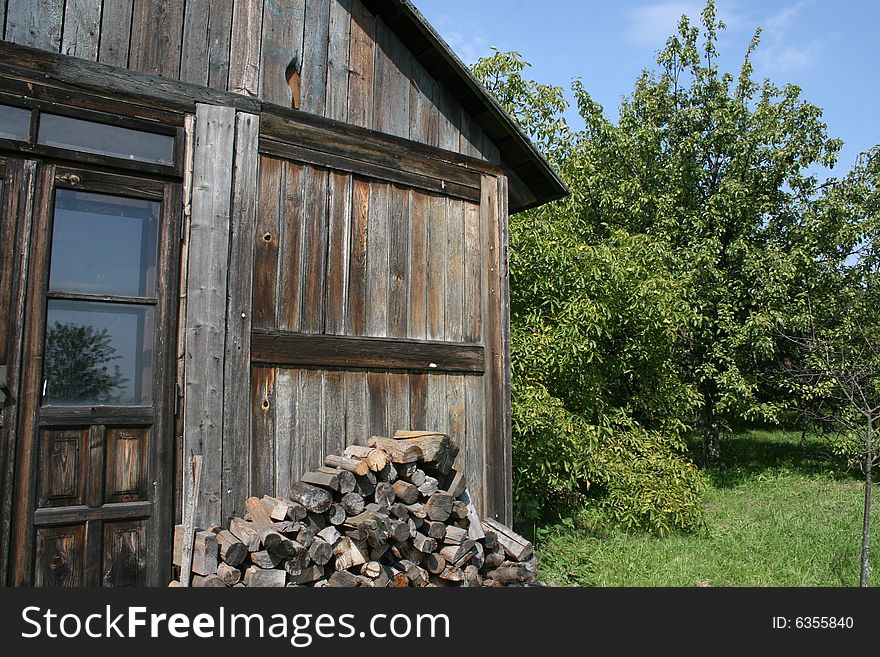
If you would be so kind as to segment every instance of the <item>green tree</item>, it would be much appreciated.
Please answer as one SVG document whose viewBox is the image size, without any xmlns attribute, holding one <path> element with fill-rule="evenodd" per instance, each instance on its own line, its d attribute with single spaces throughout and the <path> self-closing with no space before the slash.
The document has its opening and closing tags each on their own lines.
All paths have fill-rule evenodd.
<svg viewBox="0 0 880 657">
<path fill-rule="evenodd" d="M 116 364 L 111 368 L 112 361 L 119 359 L 107 328 L 97 332 L 93 326 L 56 322 L 47 330 L 45 361 L 47 383 L 46 396 L 49 400 L 67 403 L 77 402 L 92 403 L 111 403 L 117 399 L 113 393 L 127 381 Z"/>
<path fill-rule="evenodd" d="M 672 271 L 685 282 L 688 319 L 679 340 L 681 370 L 700 396 L 696 424 L 703 436 L 703 459 L 708 465 L 720 461 L 722 429 L 741 419 L 773 419 L 784 404 L 761 388 L 775 364 L 778 342 L 774 336 L 797 308 L 793 301 L 811 250 L 797 229 L 803 226 L 803 215 L 819 184 L 809 170 L 817 165 L 833 166 L 841 143 L 828 138 L 819 108 L 801 99 L 799 87 L 754 82 L 751 57 L 759 43 L 760 31 L 753 37 L 737 76 L 719 70 L 717 44 L 719 31 L 726 27 L 717 19 L 714 2 L 709 1 L 702 13 L 702 31 L 683 16 L 676 32 L 657 57 L 658 70 L 642 73 L 632 94 L 621 103 L 619 122 L 613 125 L 579 82 L 574 85 L 579 107 L 587 126 L 575 145 L 577 159 L 585 169 L 594 224 L 607 234 L 616 229 L 657 238 L 672 251 Z"/>
</svg>

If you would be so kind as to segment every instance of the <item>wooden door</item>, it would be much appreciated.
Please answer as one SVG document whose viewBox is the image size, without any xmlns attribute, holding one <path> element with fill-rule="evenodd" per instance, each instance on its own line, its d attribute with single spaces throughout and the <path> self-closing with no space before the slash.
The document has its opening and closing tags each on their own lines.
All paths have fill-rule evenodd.
<svg viewBox="0 0 880 657">
<path fill-rule="evenodd" d="M 174 391 L 173 361 L 178 231 L 179 188 L 175 184 L 41 163 L 36 169 L 22 337 L 20 380 L 16 381 L 18 412 L 9 575 L 11 585 L 64 586 L 136 586 L 165 584 L 170 572 Z"/>
</svg>

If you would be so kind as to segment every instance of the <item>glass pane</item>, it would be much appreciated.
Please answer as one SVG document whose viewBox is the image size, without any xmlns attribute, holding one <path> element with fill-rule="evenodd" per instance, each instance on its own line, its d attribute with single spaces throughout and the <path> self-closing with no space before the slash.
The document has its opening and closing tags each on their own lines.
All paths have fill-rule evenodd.
<svg viewBox="0 0 880 657">
<path fill-rule="evenodd" d="M 0 138 L 19 140 L 28 140 L 30 131 L 31 110 L 1 105 L 0 106 Z"/>
<path fill-rule="evenodd" d="M 89 121 L 45 113 L 40 116 L 38 131 L 38 144 L 71 149 L 96 154 L 167 165 L 173 164 L 173 154 L 174 140 L 172 136 L 162 135 Z"/>
<path fill-rule="evenodd" d="M 50 300 L 48 304 L 46 335 L 44 404 L 71 405 L 111 404 L 116 405 L 140 405 L 150 403 L 150 384 L 152 373 L 152 342 L 154 311 L 153 306 L 134 306 L 89 302 Z"/>
<path fill-rule="evenodd" d="M 56 194 L 50 270 L 50 290 L 83 293 L 130 296 L 151 296 L 155 295 L 156 253 L 160 206 L 160 202 L 63 189 L 57 189 Z"/>
</svg>

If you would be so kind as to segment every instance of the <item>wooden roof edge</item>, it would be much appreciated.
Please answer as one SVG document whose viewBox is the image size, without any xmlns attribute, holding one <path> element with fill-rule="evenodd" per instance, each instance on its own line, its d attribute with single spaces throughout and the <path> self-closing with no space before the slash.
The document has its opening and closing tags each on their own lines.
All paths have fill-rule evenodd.
<svg viewBox="0 0 880 657">
<path fill-rule="evenodd" d="M 486 131 L 495 134 L 502 132 L 506 138 L 493 141 L 499 146 L 502 162 L 528 160 L 531 166 L 521 168 L 518 175 L 534 194 L 536 201 L 521 207 L 511 199 L 510 213 L 514 213 L 553 201 L 568 195 L 570 191 L 554 169 L 516 122 L 476 78 L 470 70 L 413 4 L 410 0 L 384 0 L 380 2 L 370 2 L 371 8 L 391 25 L 404 23 L 409 29 L 398 31 L 398 35 L 408 46 L 413 53 L 431 50 L 440 54 L 439 63 L 446 69 L 445 73 L 455 79 L 457 93 L 463 96 L 460 100 L 465 107 L 479 106 L 485 110 L 476 119 Z"/>
</svg>

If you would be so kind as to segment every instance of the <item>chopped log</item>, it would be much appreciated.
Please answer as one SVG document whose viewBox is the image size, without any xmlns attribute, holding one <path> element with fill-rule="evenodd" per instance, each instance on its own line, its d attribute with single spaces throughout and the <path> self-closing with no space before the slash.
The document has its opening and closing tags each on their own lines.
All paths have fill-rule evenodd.
<svg viewBox="0 0 880 657">
<path fill-rule="evenodd" d="M 401 560 L 399 565 L 403 568 L 412 585 L 418 587 L 423 587 L 429 582 L 429 575 L 427 571 L 416 564 L 408 560 Z"/>
<path fill-rule="evenodd" d="M 372 471 L 367 473 L 367 475 L 355 477 L 357 486 L 355 490 L 365 498 L 368 497 L 374 493 L 377 481 L 375 475 Z"/>
<path fill-rule="evenodd" d="M 427 475 L 424 482 L 416 488 L 422 496 L 429 497 L 439 490 L 439 481 L 435 478 Z"/>
<path fill-rule="evenodd" d="M 194 575 L 192 579 L 192 587 L 200 588 L 219 587 L 225 587 L 226 585 L 222 578 L 215 574 L 209 574 L 204 576 L 200 575 Z"/>
<path fill-rule="evenodd" d="M 484 535 L 483 542 L 484 546 L 488 549 L 494 548 L 497 544 L 497 534 L 490 529 L 488 531 L 484 526 Z"/>
<path fill-rule="evenodd" d="M 406 522 L 396 520 L 391 522 L 391 528 L 388 533 L 391 538 L 398 541 L 405 541 L 411 538 L 409 526 Z"/>
<path fill-rule="evenodd" d="M 401 588 L 410 586 L 410 580 L 405 572 L 399 571 L 395 571 L 392 576 L 387 586 L 394 588 Z"/>
<path fill-rule="evenodd" d="M 303 522 L 304 525 L 310 529 L 316 534 L 327 526 L 327 521 L 325 515 L 322 513 L 317 513 L 309 512 Z"/>
<path fill-rule="evenodd" d="M 439 551 L 445 558 L 448 564 L 459 566 L 469 559 L 473 552 L 474 542 L 467 539 L 459 545 L 449 545 L 444 547 Z"/>
<path fill-rule="evenodd" d="M 397 470 L 391 462 L 387 463 L 385 468 L 375 473 L 377 478 L 377 480 L 392 483 L 398 479 Z"/>
<path fill-rule="evenodd" d="M 341 539 L 341 535 L 337 528 L 331 525 L 320 531 L 317 535 L 318 537 L 331 546 L 333 546 Z"/>
<path fill-rule="evenodd" d="M 317 471 L 305 473 L 300 479 L 301 482 L 335 491 L 339 491 L 339 482 L 338 477 L 334 474 L 329 474 L 325 472 Z"/>
<path fill-rule="evenodd" d="M 288 518 L 289 503 L 279 498 L 264 495 L 260 500 L 272 521 L 281 521 Z"/>
<path fill-rule="evenodd" d="M 348 471 L 356 475 L 363 476 L 370 470 L 369 465 L 363 461 L 336 455 L 326 455 L 323 462 L 328 466 Z"/>
<path fill-rule="evenodd" d="M 398 502 L 394 502 L 389 509 L 390 514 L 394 517 L 401 520 L 409 520 L 410 518 L 409 510 L 407 508 L 405 504 Z"/>
<path fill-rule="evenodd" d="M 412 504 L 418 501 L 419 497 L 419 488 L 412 484 L 401 479 L 395 482 L 392 486 L 393 491 L 397 499 L 406 504 Z"/>
<path fill-rule="evenodd" d="M 424 484 L 426 480 L 427 476 L 423 470 L 416 468 L 413 473 L 409 479 L 410 482 L 418 487 Z"/>
<path fill-rule="evenodd" d="M 363 496 L 355 492 L 349 492 L 342 497 L 340 502 L 347 515 L 352 516 L 357 515 L 363 511 L 365 504 Z"/>
<path fill-rule="evenodd" d="M 329 508 L 332 501 L 332 496 L 328 491 L 302 482 L 295 482 L 290 485 L 289 494 L 292 500 L 304 506 L 309 512 L 316 513 L 323 513 Z"/>
<path fill-rule="evenodd" d="M 377 504 L 378 504 L 382 507 L 390 507 L 395 502 L 395 493 L 391 484 L 381 481 L 377 483 L 374 495 Z"/>
<path fill-rule="evenodd" d="M 404 479 L 408 481 L 417 468 L 418 468 L 417 463 L 413 462 L 408 463 L 394 464 L 394 466 L 398 474 L 398 477 Z"/>
<path fill-rule="evenodd" d="M 362 565 L 360 570 L 361 574 L 372 579 L 379 577 L 383 570 L 382 565 L 377 561 L 369 561 Z"/>
<path fill-rule="evenodd" d="M 298 577 L 307 569 L 310 564 L 308 552 L 304 547 L 302 550 L 293 556 L 287 559 L 283 563 L 283 569 L 292 577 Z M 319 578 L 323 576 L 323 572 L 319 577 Z"/>
<path fill-rule="evenodd" d="M 304 548 L 308 549 L 311 545 L 315 538 L 316 532 L 309 527 L 303 526 L 296 535 L 296 539 Z"/>
<path fill-rule="evenodd" d="M 466 485 L 465 477 L 463 472 L 453 470 L 451 473 L 451 478 L 446 485 L 447 492 L 457 500 L 465 491 Z"/>
<path fill-rule="evenodd" d="M 347 537 L 356 542 L 361 542 L 367 540 L 367 533 L 365 529 L 361 527 L 357 527 L 349 529 L 344 526 L 345 530 L 342 534 Z"/>
<path fill-rule="evenodd" d="M 467 537 L 467 530 L 452 526 L 447 526 L 443 542 L 447 545 L 460 545 Z"/>
<path fill-rule="evenodd" d="M 432 462 L 437 470 L 444 474 L 450 471 L 458 451 L 453 445 L 448 435 L 439 433 L 404 431 L 396 431 L 394 439 L 419 447 L 423 454 L 422 461 Z"/>
<path fill-rule="evenodd" d="M 405 463 L 418 461 L 423 459 L 423 451 L 416 445 L 379 436 L 373 436 L 368 440 L 368 445 L 384 451 L 393 463 Z"/>
<path fill-rule="evenodd" d="M 246 549 L 250 552 L 259 550 L 261 542 L 260 534 L 252 523 L 239 518 L 233 517 L 230 521 L 229 531 L 245 545 Z"/>
<path fill-rule="evenodd" d="M 444 522 L 425 520 L 423 526 L 423 530 L 429 537 L 439 541 L 445 538 L 447 526 Z"/>
<path fill-rule="evenodd" d="M 442 492 L 432 494 L 425 504 L 425 510 L 429 519 L 436 521 L 446 521 L 449 517 L 451 513 L 452 507 L 454 500 L 450 494 Z"/>
<path fill-rule="evenodd" d="M 227 563 L 220 563 L 217 568 L 217 575 L 226 586 L 232 586 L 241 580 L 241 571 L 237 568 Z"/>
<path fill-rule="evenodd" d="M 336 477 L 338 485 L 337 493 L 344 494 L 353 491 L 356 487 L 355 475 L 348 471 L 325 466 L 320 466 L 316 472 L 325 474 Z"/>
<path fill-rule="evenodd" d="M 310 565 L 300 570 L 298 574 L 290 576 L 292 583 L 300 585 L 311 583 L 320 580 L 324 577 L 324 568 L 316 565 Z"/>
<path fill-rule="evenodd" d="M 417 532 L 421 526 L 425 521 L 418 519 L 409 518 L 406 522 L 409 530 L 409 537 L 414 538 Z"/>
<path fill-rule="evenodd" d="M 249 567 L 245 572 L 243 581 L 245 585 L 250 588 L 263 587 L 285 587 L 287 574 L 284 570 L 268 569 L 262 569 L 254 565 Z"/>
<path fill-rule="evenodd" d="M 206 576 L 216 572 L 218 561 L 218 544 L 216 533 L 210 530 L 195 532 L 192 542 L 191 559 L 191 573 Z M 175 526 L 172 561 L 174 565 L 182 567 L 185 529 L 183 525 Z"/>
<path fill-rule="evenodd" d="M 345 508 L 340 504 L 334 503 L 325 514 L 331 525 L 340 525 L 345 521 L 347 516 Z"/>
<path fill-rule="evenodd" d="M 405 505 L 408 511 L 414 518 L 421 519 L 427 519 L 427 512 L 424 505 L 420 503 L 416 503 L 411 505 Z"/>
<path fill-rule="evenodd" d="M 342 570 L 346 570 L 352 567 L 361 565 L 368 560 L 363 553 L 367 551 L 365 544 L 353 542 L 349 537 L 343 537 L 332 550 L 335 556 L 335 568 L 337 571 Z"/>
<path fill-rule="evenodd" d="M 451 514 L 452 517 L 458 519 L 464 519 L 468 517 L 468 508 L 466 504 L 460 500 L 456 500 L 453 502 L 453 506 Z"/>
<path fill-rule="evenodd" d="M 424 556 L 421 562 L 422 566 L 427 569 L 430 573 L 437 574 L 441 573 L 446 567 L 446 559 L 440 553 L 429 553 Z"/>
<path fill-rule="evenodd" d="M 169 582 L 167 586 L 170 588 L 178 588 L 182 587 L 180 581 L 175 579 L 170 581 Z"/>
<path fill-rule="evenodd" d="M 247 558 L 248 550 L 246 546 L 228 530 L 218 530 L 216 534 L 219 550 L 221 560 L 231 566 L 238 566 Z"/>
<path fill-rule="evenodd" d="M 438 575 L 441 579 L 452 582 L 459 582 L 464 580 L 464 574 L 460 568 L 448 564 L 447 567 Z"/>
<path fill-rule="evenodd" d="M 474 553 L 471 559 L 470 564 L 478 568 L 482 568 L 484 564 L 485 556 L 485 551 L 483 545 L 479 542 L 474 542 Z"/>
<path fill-rule="evenodd" d="M 464 570 L 464 586 L 471 587 L 482 587 L 482 578 L 479 573 L 479 568 L 472 564 L 469 564 Z"/>
<path fill-rule="evenodd" d="M 535 575 L 524 567 L 499 567 L 486 573 L 487 577 L 492 579 L 499 584 L 503 585 L 531 583 L 535 581 Z"/>
<path fill-rule="evenodd" d="M 284 499 L 283 501 L 287 503 L 288 507 L 287 519 L 294 521 L 299 521 L 305 518 L 307 514 L 307 510 L 303 505 L 293 501 Z"/>
<path fill-rule="evenodd" d="M 414 563 L 420 563 L 424 556 L 424 552 L 415 547 L 409 540 L 404 542 L 393 542 L 393 548 L 394 556 L 400 559 L 408 560 Z"/>
<path fill-rule="evenodd" d="M 388 460 L 387 455 L 381 450 L 366 446 L 351 445 L 344 450 L 344 455 L 349 457 L 363 460 L 367 463 L 370 470 L 374 472 L 378 472 L 384 469 Z"/>
<path fill-rule="evenodd" d="M 262 551 L 251 552 L 249 555 L 249 560 L 255 565 L 260 568 L 267 569 L 272 569 L 279 565 L 283 560 L 282 558 L 266 550 L 260 550 Z"/>
<path fill-rule="evenodd" d="M 505 561 L 505 554 L 503 549 L 499 544 L 485 552 L 483 569 L 486 570 L 498 567 Z"/>
<path fill-rule="evenodd" d="M 310 558 L 317 564 L 322 566 L 328 563 L 333 556 L 333 547 L 322 539 L 316 537 L 308 551 Z"/>
<path fill-rule="evenodd" d="M 415 548 L 424 553 L 429 553 L 434 552 L 437 548 L 437 541 L 417 531 L 416 536 L 412 539 L 412 543 Z"/>
<path fill-rule="evenodd" d="M 533 547 L 531 543 L 511 529 L 491 519 L 483 519 L 482 524 L 495 532 L 498 541 L 502 546 L 506 554 L 514 561 L 525 561 L 533 552 Z"/>
<path fill-rule="evenodd" d="M 369 559 L 372 561 L 378 561 L 382 559 L 389 550 L 391 546 L 387 542 L 380 545 L 370 548 L 369 555 Z"/>
</svg>

